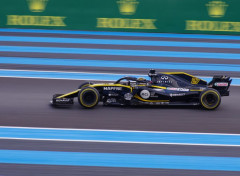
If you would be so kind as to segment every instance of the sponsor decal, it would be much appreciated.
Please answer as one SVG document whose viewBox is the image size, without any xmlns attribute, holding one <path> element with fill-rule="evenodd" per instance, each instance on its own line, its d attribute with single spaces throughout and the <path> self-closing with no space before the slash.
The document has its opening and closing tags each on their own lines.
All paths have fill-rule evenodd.
<svg viewBox="0 0 240 176">
<path fill-rule="evenodd" d="M 55 101 L 59 103 L 60 102 L 70 102 L 72 100 L 68 98 L 64 98 L 62 99 L 56 99 Z"/>
<path fill-rule="evenodd" d="M 170 103 L 168 102 L 156 102 L 157 105 L 168 105 Z"/>
<path fill-rule="evenodd" d="M 178 91 L 189 91 L 189 89 L 183 88 L 178 88 L 168 87 L 167 90 Z"/>
<path fill-rule="evenodd" d="M 143 90 L 140 92 L 140 96 L 144 99 L 148 99 L 150 96 L 150 92 L 147 90 Z"/>
<path fill-rule="evenodd" d="M 108 98 L 106 102 L 109 103 L 116 103 L 116 99 L 114 98 L 110 98 L 109 100 Z"/>
<path fill-rule="evenodd" d="M 112 93 L 108 94 L 108 96 L 118 96 L 120 95 L 115 93 Z"/>
<path fill-rule="evenodd" d="M 131 100 L 133 96 L 131 93 L 127 93 L 125 94 L 124 95 L 124 99 L 127 100 Z"/>
<path fill-rule="evenodd" d="M 131 18 L 131 15 L 135 15 L 139 2 L 136 0 L 120 0 L 115 2 L 117 4 L 119 9 L 119 13 L 124 16 L 125 17 L 122 18 L 97 18 L 97 28 L 110 28 L 129 29 L 157 29 L 156 24 L 155 26 L 156 19 L 141 19 Z M 126 15 L 129 18 L 125 18 Z"/>
<path fill-rule="evenodd" d="M 27 3 L 30 11 L 33 12 L 41 12 L 45 11 L 46 6 L 48 2 L 48 0 L 27 0 Z"/>
<path fill-rule="evenodd" d="M 228 4 L 226 2 L 222 1 L 218 0 L 220 1 L 213 0 L 215 1 L 211 1 L 206 4 L 207 10 L 208 10 L 208 14 L 210 17 L 217 18 L 224 17 L 226 12 L 226 10 L 228 6 Z"/>
<path fill-rule="evenodd" d="M 220 87 L 227 87 L 228 85 L 228 83 L 224 82 L 217 82 L 213 85 Z"/>
<path fill-rule="evenodd" d="M 162 81 L 157 81 L 157 83 L 172 83 L 172 81 L 166 80 L 160 80 Z"/>
<path fill-rule="evenodd" d="M 119 10 L 122 15 L 134 15 L 137 9 L 137 7 L 139 3 L 138 1 L 134 0 L 121 0 L 117 1 L 117 2 L 119 9 Z"/>
<path fill-rule="evenodd" d="M 191 89 L 189 90 L 191 91 L 202 91 L 208 88 L 204 87 L 197 87 L 199 88 Z M 211 87 L 210 85 L 209 87 Z"/>
<path fill-rule="evenodd" d="M 169 102 L 140 102 L 141 104 L 152 105 L 169 105 Z"/>
<path fill-rule="evenodd" d="M 153 96 L 155 95 L 155 92 L 151 92 L 150 95 Z"/>
<path fill-rule="evenodd" d="M 168 76 L 164 75 L 160 77 L 162 78 L 160 79 L 164 80 L 168 80 L 170 78 Z"/>
<path fill-rule="evenodd" d="M 171 97 L 184 96 L 187 94 L 184 93 L 181 93 L 177 94 L 170 94 L 170 98 Z"/>
<path fill-rule="evenodd" d="M 121 91 L 122 89 L 122 87 L 103 87 L 103 90 L 114 90 Z"/>
<path fill-rule="evenodd" d="M 193 77 L 191 81 L 191 84 L 198 84 L 200 80 L 199 78 L 195 77 Z"/>
<path fill-rule="evenodd" d="M 28 15 L 22 15 L 14 14 L 15 15 L 10 14 L 12 15 L 7 15 L 7 25 L 12 26 L 54 26 L 66 26 L 65 21 L 64 21 L 66 17 L 62 16 L 54 16 Z M 34 13 L 37 12 L 38 14 L 44 12 L 47 6 L 49 0 L 27 0 L 27 4 L 30 11 Z"/>
<path fill-rule="evenodd" d="M 191 20 L 187 20 L 186 23 L 186 30 L 197 31 L 212 31 L 229 32 L 240 32 L 240 22 L 236 22 L 222 21 L 203 21 Z"/>
<path fill-rule="evenodd" d="M 154 93 L 156 92 L 151 92 L 150 95 L 150 97 L 155 98 L 157 98 L 159 96 Z"/>
<path fill-rule="evenodd" d="M 164 75 L 161 76 L 159 81 L 156 82 L 158 83 L 172 83 L 172 81 L 170 81 L 168 76 Z"/>
<path fill-rule="evenodd" d="M 40 16 L 22 15 L 7 15 L 7 25 L 12 25 L 29 26 L 66 26 L 64 19 L 67 17 L 57 16 Z"/>
<path fill-rule="evenodd" d="M 204 20 L 206 19 L 200 20 L 186 20 L 186 25 L 185 30 L 196 31 L 213 31 L 232 32 L 240 32 L 240 22 L 232 21 L 227 21 L 220 19 L 224 17 L 225 17 L 226 13 L 227 13 L 227 9 L 229 5 L 224 1 L 220 0 L 213 0 L 204 5 L 206 6 L 206 13 L 208 13 L 209 17 L 213 18 L 215 20 Z"/>
<path fill-rule="evenodd" d="M 97 18 L 97 28 L 111 28 L 128 29 L 157 29 L 155 25 L 155 19 L 139 19 L 121 18 Z"/>
</svg>

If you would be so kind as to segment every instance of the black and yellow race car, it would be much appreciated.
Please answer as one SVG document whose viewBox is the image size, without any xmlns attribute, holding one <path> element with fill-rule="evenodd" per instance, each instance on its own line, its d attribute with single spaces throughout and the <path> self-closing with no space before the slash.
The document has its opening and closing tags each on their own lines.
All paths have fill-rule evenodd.
<svg viewBox="0 0 240 176">
<path fill-rule="evenodd" d="M 79 104 L 85 108 L 94 108 L 99 102 L 103 102 L 104 105 L 200 105 L 205 109 L 212 110 L 217 108 L 221 102 L 221 96 L 229 96 L 229 90 L 228 90 L 232 80 L 228 77 L 224 76 L 214 76 L 212 80 L 208 83 L 205 81 L 189 74 L 182 72 L 166 72 L 158 73 L 154 70 L 150 70 L 148 74 L 149 80 L 143 78 L 129 77 L 124 77 L 113 83 L 106 83 L 96 84 L 89 82 L 81 84 L 78 89 L 72 92 L 64 94 L 55 94 L 50 103 L 55 106 L 70 105 L 74 104 L 74 98 L 78 99 Z"/>
</svg>

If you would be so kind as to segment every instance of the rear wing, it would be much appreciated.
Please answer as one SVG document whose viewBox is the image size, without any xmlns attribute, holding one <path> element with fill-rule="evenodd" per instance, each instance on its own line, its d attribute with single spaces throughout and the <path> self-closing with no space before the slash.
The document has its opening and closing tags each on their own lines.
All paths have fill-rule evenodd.
<svg viewBox="0 0 240 176">
<path fill-rule="evenodd" d="M 214 89 L 218 90 L 218 91 L 221 95 L 222 96 L 229 96 L 229 92 L 228 90 L 231 84 L 232 80 L 233 79 L 229 79 L 231 78 L 223 75 L 215 75 L 212 80 L 208 83 L 208 87 L 214 88 Z"/>
</svg>

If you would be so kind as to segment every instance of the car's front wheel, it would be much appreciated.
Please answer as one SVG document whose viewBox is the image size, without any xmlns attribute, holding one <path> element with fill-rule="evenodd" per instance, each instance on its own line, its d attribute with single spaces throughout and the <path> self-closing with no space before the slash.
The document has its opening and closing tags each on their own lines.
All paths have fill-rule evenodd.
<svg viewBox="0 0 240 176">
<path fill-rule="evenodd" d="M 221 96 L 219 92 L 217 90 L 209 88 L 209 89 L 204 90 L 200 95 L 200 103 L 203 108 L 209 110 L 213 110 L 215 109 L 220 105 L 221 101 Z"/>
<path fill-rule="evenodd" d="M 98 104 L 100 96 L 98 90 L 92 87 L 85 87 L 81 89 L 78 94 L 78 100 L 80 105 L 86 108 L 92 108 L 96 106 Z"/>
</svg>

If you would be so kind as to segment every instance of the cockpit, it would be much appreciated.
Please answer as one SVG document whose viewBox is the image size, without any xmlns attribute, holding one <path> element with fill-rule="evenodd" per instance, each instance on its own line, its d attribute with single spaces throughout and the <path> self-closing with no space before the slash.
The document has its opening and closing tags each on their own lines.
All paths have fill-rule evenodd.
<svg viewBox="0 0 240 176">
<path fill-rule="evenodd" d="M 151 83 L 151 81 L 147 80 L 144 78 L 128 77 L 124 77 L 122 78 L 121 78 L 114 83 L 116 84 L 120 84 L 129 86 L 134 87 L 137 85 L 143 84 L 141 85 L 146 85 Z"/>
</svg>

